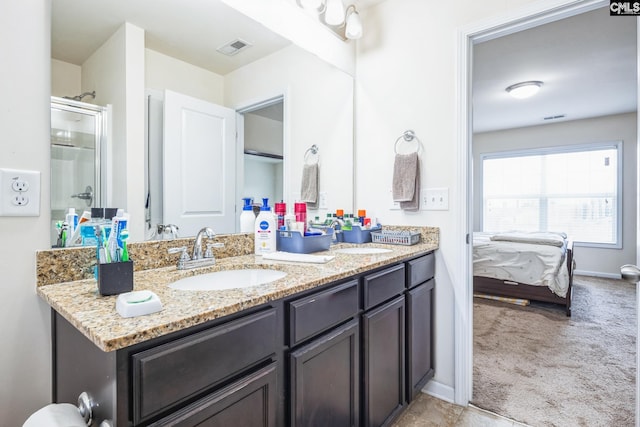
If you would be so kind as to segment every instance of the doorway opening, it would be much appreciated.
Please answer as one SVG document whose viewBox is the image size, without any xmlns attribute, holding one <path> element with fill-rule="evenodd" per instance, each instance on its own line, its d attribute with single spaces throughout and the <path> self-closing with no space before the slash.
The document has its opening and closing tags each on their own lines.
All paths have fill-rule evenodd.
<svg viewBox="0 0 640 427">
<path fill-rule="evenodd" d="M 237 122 L 239 138 L 242 143 L 241 167 L 242 173 L 239 189 L 240 194 L 238 200 L 250 197 L 253 201 L 254 212 L 258 210 L 263 198 L 268 198 L 271 206 L 276 202 L 284 199 L 284 97 L 280 96 L 239 110 Z"/>
<path fill-rule="evenodd" d="M 472 400 L 473 374 L 473 290 L 472 255 L 470 241 L 470 235 L 474 228 L 474 210 L 478 209 L 472 197 L 474 193 L 473 164 L 473 119 L 471 115 L 473 76 L 472 53 L 475 45 L 528 29 L 600 8 L 608 4 L 603 1 L 589 1 L 578 4 L 566 5 L 567 2 L 559 2 L 554 6 L 546 5 L 543 9 L 532 11 L 532 9 L 490 22 L 486 22 L 481 26 L 470 27 L 461 31 L 459 39 L 459 64 L 458 81 L 460 106 L 458 120 L 460 157 L 462 168 L 458 180 L 461 196 L 461 204 L 468 207 L 465 212 L 461 212 L 458 217 L 461 230 L 467 230 L 467 241 L 462 234 L 460 241 L 460 259 L 463 263 L 464 284 L 459 295 L 459 311 L 456 324 L 456 365 L 455 402 L 465 404 Z"/>
</svg>

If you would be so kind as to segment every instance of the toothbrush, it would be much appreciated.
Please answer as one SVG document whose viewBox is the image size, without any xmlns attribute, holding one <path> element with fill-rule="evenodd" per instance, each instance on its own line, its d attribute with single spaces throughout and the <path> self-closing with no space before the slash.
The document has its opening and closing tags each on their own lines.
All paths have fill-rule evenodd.
<svg viewBox="0 0 640 427">
<path fill-rule="evenodd" d="M 122 242 L 122 246 L 121 261 L 125 262 L 129 261 L 129 257 L 127 247 L 126 240 L 128 239 L 129 235 L 127 228 L 120 231 L 120 238 Z"/>
</svg>

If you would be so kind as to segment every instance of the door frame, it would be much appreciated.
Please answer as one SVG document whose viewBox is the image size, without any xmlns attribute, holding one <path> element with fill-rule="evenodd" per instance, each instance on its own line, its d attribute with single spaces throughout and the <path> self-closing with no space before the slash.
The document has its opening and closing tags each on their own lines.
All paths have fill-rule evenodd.
<svg viewBox="0 0 640 427">
<path fill-rule="evenodd" d="M 510 12 L 460 28 L 457 35 L 456 82 L 456 106 L 455 119 L 457 147 L 457 167 L 456 182 L 459 206 L 466 207 L 458 210 L 455 215 L 456 224 L 457 258 L 462 266 L 459 289 L 456 293 L 454 320 L 454 374 L 454 399 L 455 403 L 465 406 L 472 400 L 473 374 L 473 294 L 471 233 L 473 229 L 472 158 L 472 63 L 473 44 L 489 40 L 602 7 L 609 3 L 604 0 L 545 0 L 526 5 L 516 11 Z M 638 411 L 638 399 L 636 399 L 636 411 Z"/>
<path fill-rule="evenodd" d="M 287 100 L 288 96 L 287 90 L 283 90 L 264 97 L 259 100 L 253 100 L 236 109 L 236 143 L 237 147 L 236 166 L 236 203 L 240 202 L 243 196 L 244 180 L 244 114 L 281 102 L 283 103 L 283 172 L 282 193 L 285 200 L 289 193 L 290 172 L 287 166 L 287 158 L 290 158 L 289 133 L 289 117 L 288 104 Z M 236 232 L 239 232 L 239 218 L 236 222 Z M 239 213 L 240 205 L 236 205 L 237 217 L 239 217 Z"/>
</svg>

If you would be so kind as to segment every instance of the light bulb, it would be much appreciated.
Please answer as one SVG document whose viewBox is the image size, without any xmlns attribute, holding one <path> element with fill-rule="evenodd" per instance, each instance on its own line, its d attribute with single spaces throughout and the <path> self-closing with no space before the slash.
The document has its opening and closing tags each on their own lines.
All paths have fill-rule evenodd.
<svg viewBox="0 0 640 427">
<path fill-rule="evenodd" d="M 327 24 L 336 26 L 344 23 L 345 17 L 345 11 L 344 6 L 341 0 L 327 0 L 325 13 L 324 18 Z"/>
<path fill-rule="evenodd" d="M 358 39 L 362 37 L 363 31 L 362 20 L 361 22 L 358 12 L 354 9 L 348 16 L 346 20 L 346 25 L 345 34 L 347 38 L 352 39 Z"/>
</svg>

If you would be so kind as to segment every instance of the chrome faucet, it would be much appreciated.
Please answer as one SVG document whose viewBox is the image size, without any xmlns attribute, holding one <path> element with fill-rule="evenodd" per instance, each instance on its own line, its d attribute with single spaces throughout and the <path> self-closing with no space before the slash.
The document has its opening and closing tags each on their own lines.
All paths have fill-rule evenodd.
<svg viewBox="0 0 640 427">
<path fill-rule="evenodd" d="M 213 254 L 212 248 L 217 248 L 224 247 L 224 243 L 207 243 L 207 248 L 203 255 L 202 244 L 202 239 L 205 234 L 208 239 L 215 237 L 215 234 L 210 227 L 205 227 L 199 231 L 196 237 L 191 258 L 188 256 L 186 246 L 168 249 L 168 253 L 180 253 L 181 255 L 178 261 L 177 267 L 179 270 L 207 266 L 215 264 L 215 258 Z"/>
<path fill-rule="evenodd" d="M 194 245 L 192 259 L 193 260 L 203 259 L 202 242 L 202 238 L 204 234 L 208 238 L 212 238 L 216 236 L 212 229 L 208 227 L 203 227 L 198 233 L 195 240 Z"/>
</svg>

